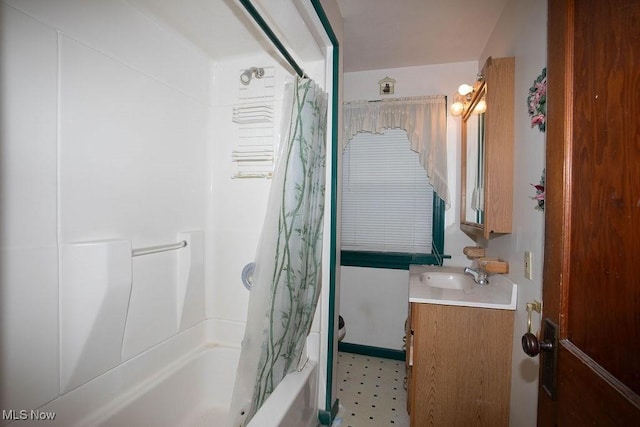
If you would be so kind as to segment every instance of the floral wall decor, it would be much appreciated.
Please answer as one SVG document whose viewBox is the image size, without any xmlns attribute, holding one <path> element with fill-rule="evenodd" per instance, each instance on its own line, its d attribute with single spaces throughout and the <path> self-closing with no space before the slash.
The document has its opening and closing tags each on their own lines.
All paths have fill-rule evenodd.
<svg viewBox="0 0 640 427">
<path fill-rule="evenodd" d="M 529 94 L 527 98 L 528 111 L 531 118 L 531 125 L 532 129 L 536 124 L 541 132 L 545 132 L 546 124 L 546 93 L 547 87 L 546 66 L 534 82 L 532 87 L 529 90 Z"/>
<path fill-rule="evenodd" d="M 537 204 L 536 209 L 539 210 L 544 211 L 545 195 L 545 185 L 546 181 L 545 170 L 543 170 L 540 180 L 540 183 L 536 185 L 534 184 L 530 184 L 536 189 L 536 195 L 530 198 L 537 200 Z"/>
</svg>

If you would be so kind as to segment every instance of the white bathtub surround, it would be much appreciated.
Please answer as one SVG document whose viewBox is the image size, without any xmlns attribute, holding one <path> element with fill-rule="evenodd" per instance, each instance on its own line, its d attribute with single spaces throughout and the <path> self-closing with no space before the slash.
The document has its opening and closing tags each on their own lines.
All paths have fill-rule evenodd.
<svg viewBox="0 0 640 427">
<path fill-rule="evenodd" d="M 62 394 L 107 371 L 128 358 L 123 349 L 126 325 L 131 313 L 130 304 L 133 291 L 139 278 L 132 275 L 133 251 L 129 240 L 112 240 L 61 245 L 60 261 L 60 384 Z M 177 233 L 176 242 L 186 242 L 186 246 L 167 253 L 152 253 L 139 256 L 146 257 L 162 257 L 163 262 L 175 263 L 177 272 L 174 283 L 175 291 L 174 305 L 177 316 L 173 329 L 177 332 L 204 320 L 203 240 L 201 231 Z"/>
<path fill-rule="evenodd" d="M 186 247 L 176 251 L 177 261 L 177 316 L 176 320 L 179 332 L 205 319 L 204 265 L 204 234 L 202 231 L 178 232 L 177 242 L 186 241 Z"/>
<path fill-rule="evenodd" d="M 59 392 L 58 265 L 56 198 L 56 123 L 57 37 L 55 32 L 9 6 L 0 3 L 0 37 L 2 41 L 0 81 L 1 104 L 0 109 L 0 192 L 1 196 L 0 285 L 0 408 L 29 408 L 42 405 Z"/>
<path fill-rule="evenodd" d="M 303 351 L 312 323 L 321 289 L 321 281 L 326 147 L 327 95 L 314 81 L 297 77 L 286 89 L 283 128 L 278 159 L 269 197 L 268 208 L 256 258 L 249 304 L 249 312 L 232 404 L 232 426 L 244 426 L 264 403 L 285 376 L 300 368 L 299 363 L 305 361 Z"/>
<path fill-rule="evenodd" d="M 151 374 L 141 361 L 151 357 L 150 366 L 158 369 L 156 348 L 190 333 L 204 322 L 213 342 L 240 345 L 249 296 L 238 280 L 242 266 L 253 257 L 264 214 L 270 180 L 232 180 L 231 151 L 237 135 L 231 109 L 238 101 L 239 70 L 251 65 L 274 67 L 278 90 L 290 72 L 235 2 L 223 0 L 121 0 L 90 2 L 82 0 L 0 0 L 1 73 L 0 144 L 1 227 L 0 262 L 0 410 L 28 410 L 41 408 L 48 402 L 74 402 L 57 408 L 58 420 L 87 416 L 101 402 L 109 401 L 130 380 L 140 381 Z M 326 84 L 324 56 L 295 52 L 307 74 Z M 130 249 L 182 241 L 188 240 L 186 249 L 131 258 Z M 306 26 L 292 2 L 285 2 L 275 11 L 286 30 L 290 20 Z M 107 259 L 107 241 L 121 241 L 128 246 Z M 91 400 L 103 377 L 112 381 L 100 399 Z M 195 347 L 188 345 L 162 363 L 169 365 Z M 294 36 L 301 46 L 311 46 L 314 38 Z M 90 257 L 79 247 L 85 245 L 99 247 Z M 311 358 L 322 358 L 317 338 Z M 274 111 L 283 101 L 276 95 Z M 91 264 L 96 269 L 82 270 L 83 264 Z M 77 258 L 69 267 L 68 258 Z"/>
<path fill-rule="evenodd" d="M 207 175 L 205 156 L 207 141 L 208 109 L 205 102 L 209 83 L 209 60 L 171 33 L 161 28 L 121 1 L 96 9 L 89 7 L 83 14 L 78 11 L 79 3 L 71 1 L 60 7 L 78 20 L 71 23 L 41 3 L 30 11 L 43 21 L 61 27 L 58 37 L 58 141 L 59 175 L 58 182 L 59 242 L 63 244 L 111 239 L 129 240 L 133 249 L 180 241 L 177 234 L 185 230 L 204 230 Z M 178 251 L 135 257 L 131 262 L 131 288 L 126 314 L 105 311 L 103 315 L 127 320 L 120 341 L 122 361 L 141 353 L 178 332 L 184 305 L 178 294 Z M 135 41 L 125 47 L 110 39 L 104 40 L 89 26 L 104 19 L 118 29 L 118 38 L 130 34 Z M 191 74 L 193 81 L 172 74 L 181 70 L 171 65 L 165 71 L 155 68 L 165 64 L 164 58 L 154 62 L 156 56 L 165 54 L 181 65 L 182 73 Z M 190 324 L 204 319 L 204 312 L 196 306 L 186 309 L 190 316 L 200 310 L 199 319 L 187 319 Z M 146 40 L 136 59 L 131 59 L 132 49 L 141 40 Z M 204 275 L 199 273 L 199 286 L 203 295 Z M 155 41 L 149 39 L 150 33 L 155 34 Z"/>
<path fill-rule="evenodd" d="M 121 361 L 122 344 L 131 290 L 132 276 L 131 243 L 125 240 L 115 240 L 63 245 L 61 249 L 60 262 L 60 392 L 64 393 L 118 365 Z"/>
</svg>

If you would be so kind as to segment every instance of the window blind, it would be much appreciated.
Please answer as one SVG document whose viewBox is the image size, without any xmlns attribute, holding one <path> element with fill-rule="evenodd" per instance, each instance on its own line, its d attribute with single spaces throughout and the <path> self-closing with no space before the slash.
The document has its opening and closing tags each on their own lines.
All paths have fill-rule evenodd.
<svg viewBox="0 0 640 427">
<path fill-rule="evenodd" d="M 387 252 L 432 253 L 433 188 L 430 184 L 424 168 L 419 163 L 418 154 L 411 150 L 406 131 L 399 129 L 389 129 L 383 134 L 360 133 L 354 136 L 343 152 L 342 207 L 342 250 Z"/>
</svg>

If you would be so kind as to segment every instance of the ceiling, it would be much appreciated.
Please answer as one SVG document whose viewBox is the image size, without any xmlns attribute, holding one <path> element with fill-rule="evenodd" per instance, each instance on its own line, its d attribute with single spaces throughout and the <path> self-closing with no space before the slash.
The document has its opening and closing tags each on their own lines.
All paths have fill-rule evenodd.
<svg viewBox="0 0 640 427">
<path fill-rule="evenodd" d="M 344 71 L 348 72 L 478 60 L 508 0 L 337 0 L 344 22 L 344 39 L 343 43 Z"/>
<path fill-rule="evenodd" d="M 212 59 L 217 60 L 233 57 L 239 57 L 265 51 L 273 54 L 274 58 L 279 58 L 277 50 L 249 16 L 237 0 L 128 0 L 129 4 L 150 15 L 155 19 L 179 33 Z M 301 19 L 291 0 L 252 0 L 253 5 L 269 23 L 272 29 L 299 58 L 310 61 L 323 59 L 323 54 L 314 41 L 313 34 Z"/>
<path fill-rule="evenodd" d="M 344 71 L 348 72 L 478 60 L 508 0 L 336 0 L 344 20 L 344 38 L 342 47 L 344 56 Z M 273 47 L 240 8 L 235 0 L 130 0 L 130 4 L 150 12 L 161 21 L 179 32 L 214 59 L 238 56 L 257 51 L 273 51 Z M 283 0 L 255 0 L 260 4 Z M 273 18 L 279 18 L 279 11 Z"/>
<path fill-rule="evenodd" d="M 244 55 L 264 50 L 273 51 L 273 47 L 234 1 L 229 0 L 128 0 L 133 6 L 151 13 L 156 18 L 189 40 L 211 58 L 218 59 Z"/>
</svg>

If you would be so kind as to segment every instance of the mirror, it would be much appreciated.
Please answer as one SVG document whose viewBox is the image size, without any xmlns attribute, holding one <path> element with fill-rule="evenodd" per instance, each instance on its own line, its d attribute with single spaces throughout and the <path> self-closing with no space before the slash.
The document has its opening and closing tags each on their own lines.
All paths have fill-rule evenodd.
<svg viewBox="0 0 640 427">
<path fill-rule="evenodd" d="M 478 82 L 468 105 L 463 114 L 462 123 L 462 195 L 461 223 L 467 224 L 471 226 L 480 227 L 484 226 L 485 212 L 484 205 L 485 199 L 484 186 L 485 180 L 485 159 L 486 87 L 484 82 Z"/>
<path fill-rule="evenodd" d="M 484 243 L 488 240 L 511 232 L 512 220 L 513 185 L 513 146 L 515 62 L 513 57 L 488 59 L 471 93 L 465 100 L 462 112 L 460 227 L 463 231 L 478 243 Z"/>
</svg>

